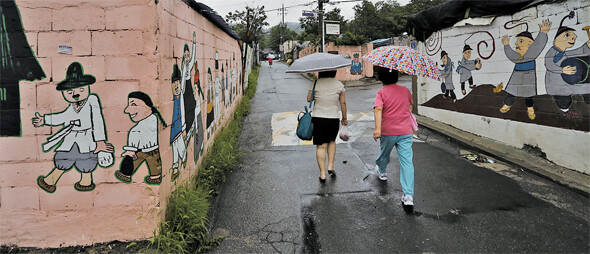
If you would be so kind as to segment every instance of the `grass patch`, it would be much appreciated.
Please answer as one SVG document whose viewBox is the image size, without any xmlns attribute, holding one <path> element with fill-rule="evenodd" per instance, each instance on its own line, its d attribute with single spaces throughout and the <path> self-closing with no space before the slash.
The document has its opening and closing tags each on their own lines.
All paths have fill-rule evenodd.
<svg viewBox="0 0 590 254">
<path fill-rule="evenodd" d="M 198 173 L 190 182 L 178 187 L 170 196 L 165 216 L 166 220 L 160 223 L 157 231 L 155 230 L 146 251 L 154 250 L 159 253 L 185 253 L 202 252 L 210 249 L 221 242 L 220 238 L 212 239 L 209 229 L 209 220 L 208 215 L 211 208 L 211 197 L 218 194 L 219 188 L 225 179 L 227 174 L 239 165 L 243 154 L 237 147 L 243 119 L 248 114 L 250 106 L 250 100 L 254 95 L 256 91 L 258 75 L 258 65 L 249 73 L 248 87 L 241 101 L 236 107 L 233 119 L 217 134 L 213 145 L 204 158 Z"/>
</svg>

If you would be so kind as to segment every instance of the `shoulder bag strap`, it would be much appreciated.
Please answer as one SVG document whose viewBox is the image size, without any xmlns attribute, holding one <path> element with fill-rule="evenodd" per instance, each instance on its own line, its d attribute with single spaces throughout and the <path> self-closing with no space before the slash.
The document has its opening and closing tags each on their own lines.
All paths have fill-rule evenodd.
<svg viewBox="0 0 590 254">
<path fill-rule="evenodd" d="M 314 85 L 312 91 L 311 98 L 309 106 L 310 111 L 311 110 L 312 104 L 314 100 L 315 91 L 315 87 L 317 82 L 317 78 L 314 82 Z"/>
</svg>

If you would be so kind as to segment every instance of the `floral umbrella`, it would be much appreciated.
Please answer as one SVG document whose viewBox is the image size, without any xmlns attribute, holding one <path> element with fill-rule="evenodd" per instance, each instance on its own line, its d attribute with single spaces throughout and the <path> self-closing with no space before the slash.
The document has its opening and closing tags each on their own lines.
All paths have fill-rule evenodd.
<svg viewBox="0 0 590 254">
<path fill-rule="evenodd" d="M 393 69 L 412 75 L 417 75 L 437 80 L 441 79 L 439 71 L 436 67 L 435 62 L 424 54 L 405 46 L 384 46 L 373 50 L 361 57 L 375 65 L 386 68 Z"/>
</svg>

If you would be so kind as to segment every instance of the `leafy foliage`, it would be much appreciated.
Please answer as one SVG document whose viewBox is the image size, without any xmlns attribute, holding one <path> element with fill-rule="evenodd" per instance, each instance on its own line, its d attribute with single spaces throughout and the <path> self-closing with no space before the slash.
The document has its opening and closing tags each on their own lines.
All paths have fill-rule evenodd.
<svg viewBox="0 0 590 254">
<path fill-rule="evenodd" d="M 388 38 L 401 35 L 405 31 L 406 19 L 408 16 L 445 2 L 449 0 L 413 0 L 404 7 L 394 0 L 379 1 L 375 3 L 365 0 L 353 7 L 355 14 L 354 18 L 348 21 L 343 18 L 340 14 L 340 9 L 335 8 L 325 14 L 325 19 L 330 20 L 336 20 L 340 21 L 341 29 L 341 36 L 329 35 L 326 36 L 326 42 L 331 41 L 338 45 L 361 45 L 375 39 Z M 299 41 L 310 41 L 319 45 L 321 39 L 319 30 L 317 17 L 299 18 L 299 20 L 304 31 L 298 35 Z"/>
<path fill-rule="evenodd" d="M 262 49 L 263 48 L 269 48 L 278 51 L 279 47 L 280 44 L 281 46 L 281 36 L 283 37 L 282 40 L 283 42 L 296 39 L 297 35 L 297 33 L 287 27 L 283 27 L 280 23 L 279 25 L 274 26 L 270 29 L 269 34 L 265 37 L 263 45 Z"/>
<path fill-rule="evenodd" d="M 226 15 L 226 19 L 230 22 L 232 29 L 237 32 L 245 43 L 251 45 L 260 42 L 263 37 L 262 27 L 270 25 L 266 22 L 267 16 L 264 9 L 264 6 L 260 6 L 253 8 L 247 6 L 244 11 L 240 11 L 230 12 Z"/>
</svg>

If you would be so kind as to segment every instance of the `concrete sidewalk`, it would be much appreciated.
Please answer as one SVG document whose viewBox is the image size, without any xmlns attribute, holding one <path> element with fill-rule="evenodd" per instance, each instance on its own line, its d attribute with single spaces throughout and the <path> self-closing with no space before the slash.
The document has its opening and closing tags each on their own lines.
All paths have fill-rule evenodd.
<svg viewBox="0 0 590 254">
<path fill-rule="evenodd" d="M 316 160 L 315 146 L 278 139 L 281 135 L 288 136 L 290 125 L 283 122 L 295 112 L 303 109 L 310 81 L 295 74 L 285 74 L 285 64 L 278 63 L 270 68 L 265 63 L 260 70 L 258 89 L 251 103 L 251 112 L 245 119 L 239 145 L 246 155 L 241 165 L 228 176 L 215 203 L 212 230 L 215 236 L 224 236 L 224 241 L 210 252 L 217 253 L 412 253 L 439 252 L 459 253 L 472 252 L 587 252 L 590 248 L 590 201 L 587 197 L 537 175 L 491 158 L 495 163 L 470 162 L 460 155 L 462 150 L 470 150 L 454 139 L 431 130 L 423 120 L 413 143 L 415 175 L 415 207 L 413 213 L 406 213 L 400 204 L 401 190 L 398 158 L 394 151 L 387 169 L 389 181 L 380 181 L 375 172 L 375 159 L 379 154 L 379 143 L 372 139 L 374 124 L 370 113 L 376 92 L 381 86 L 348 87 L 346 91 L 348 111 L 351 117 L 350 127 L 355 126 L 354 138 L 345 143 L 337 144 L 335 166 L 337 177 L 329 178 L 324 184 L 318 181 L 319 172 Z M 403 79 L 403 86 L 412 85 Z"/>
</svg>

